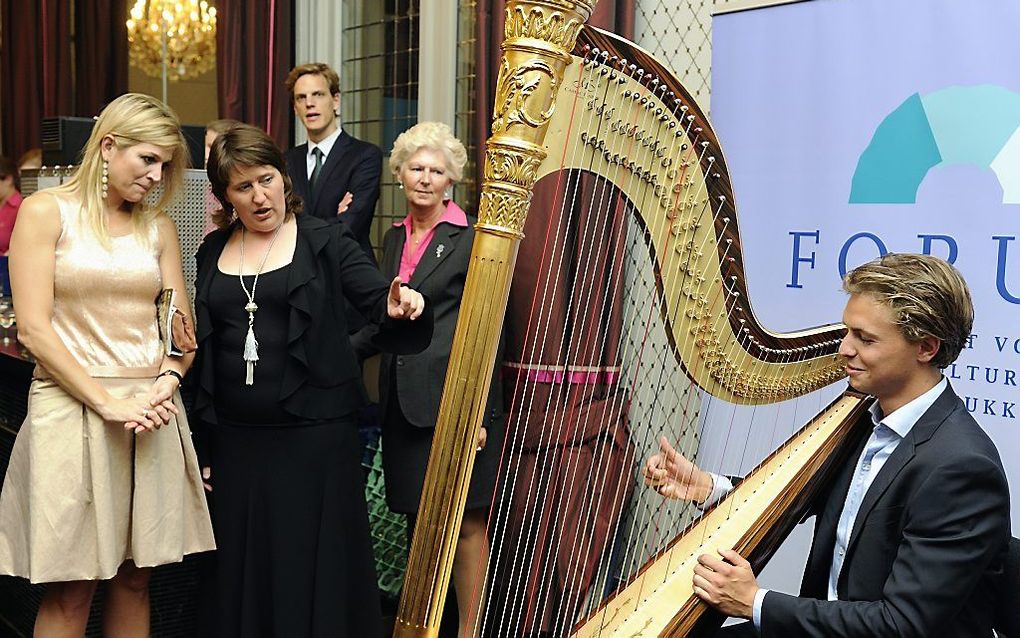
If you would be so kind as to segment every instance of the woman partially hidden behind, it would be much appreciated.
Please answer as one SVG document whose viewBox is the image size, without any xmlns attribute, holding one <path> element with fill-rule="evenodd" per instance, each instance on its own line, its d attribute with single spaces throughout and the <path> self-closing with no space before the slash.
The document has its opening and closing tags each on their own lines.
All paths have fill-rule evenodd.
<svg viewBox="0 0 1020 638">
<path fill-rule="evenodd" d="M 192 356 L 165 357 L 157 327 L 155 299 L 163 287 L 176 289 L 178 299 L 186 299 L 177 231 L 163 209 L 181 186 L 188 152 L 175 115 L 156 98 L 129 93 L 111 102 L 98 118 L 76 173 L 65 185 L 33 194 L 21 207 L 11 243 L 10 271 L 21 340 L 38 362 L 30 389 L 27 417 L 18 434 L 0 498 L 0 572 L 48 584 L 36 621 L 36 637 L 83 636 L 96 581 L 110 579 L 105 592 L 104 634 L 110 636 L 147 636 L 149 632 L 148 580 L 151 566 L 180 561 L 183 555 L 215 548 L 197 462 L 177 388 Z M 164 191 L 155 205 L 146 204 L 146 194 L 161 181 Z"/>
<path fill-rule="evenodd" d="M 431 338 L 431 316 L 420 293 L 384 279 L 343 224 L 330 224 L 300 213 L 301 201 L 293 193 L 282 154 L 264 131 L 241 124 L 220 135 L 212 146 L 207 168 L 213 192 L 224 209 L 213 218 L 220 229 L 207 236 L 197 255 L 196 307 L 199 351 L 195 366 L 196 410 L 211 441 L 209 463 L 203 468 L 212 490 L 212 516 L 219 547 L 202 595 L 201 634 L 212 637 L 374 637 L 383 634 L 355 419 L 364 399 L 359 366 L 345 326 L 345 298 L 380 326 L 374 344 L 385 350 L 421 351 Z"/>
</svg>

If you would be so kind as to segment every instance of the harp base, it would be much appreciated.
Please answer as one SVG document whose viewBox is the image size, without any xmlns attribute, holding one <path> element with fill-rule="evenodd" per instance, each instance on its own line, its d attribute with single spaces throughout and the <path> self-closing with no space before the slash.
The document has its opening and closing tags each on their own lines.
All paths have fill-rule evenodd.
<svg viewBox="0 0 1020 638">
<path fill-rule="evenodd" d="M 394 628 L 393 638 L 437 638 L 439 629 L 438 625 L 434 627 L 426 627 L 410 625 L 398 618 L 396 621 Z"/>
</svg>

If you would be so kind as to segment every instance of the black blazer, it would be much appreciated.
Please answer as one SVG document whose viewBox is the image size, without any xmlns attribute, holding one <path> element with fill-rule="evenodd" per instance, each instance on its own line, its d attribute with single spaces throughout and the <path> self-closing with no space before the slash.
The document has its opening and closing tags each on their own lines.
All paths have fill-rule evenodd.
<svg viewBox="0 0 1020 638">
<path fill-rule="evenodd" d="M 818 503 L 816 528 L 799 598 L 771 591 L 763 598 L 762 638 L 858 636 L 908 638 L 963 637 L 988 638 L 1010 533 L 1009 492 L 1002 464 L 994 445 L 949 386 L 900 443 L 865 494 L 851 534 L 837 589 L 839 601 L 825 601 L 837 524 L 864 441 Z M 871 429 L 870 415 L 866 412 L 858 426 Z"/>
<path fill-rule="evenodd" d="M 289 414 L 308 419 L 333 419 L 345 416 L 360 408 L 365 400 L 360 367 L 349 339 L 345 318 L 346 298 L 356 302 L 360 311 L 380 325 L 372 338 L 375 348 L 397 352 L 419 352 L 427 346 L 432 334 L 432 313 L 428 299 L 424 313 L 415 321 L 390 320 L 386 313 L 386 300 L 389 282 L 367 258 L 345 225 L 333 224 L 302 214 L 297 217 L 297 243 L 287 282 L 287 294 L 290 305 L 287 358 L 283 370 L 274 372 L 282 375 L 280 403 Z M 217 422 L 213 402 L 216 381 L 211 353 L 212 322 L 209 312 L 209 288 L 219 259 L 230 233 L 229 229 L 214 231 L 205 238 L 196 255 L 197 265 L 195 308 L 198 350 L 193 369 L 195 392 L 194 411 L 207 424 Z"/>
<path fill-rule="evenodd" d="M 342 131 L 325 160 L 313 192 L 309 192 L 307 168 L 308 144 L 302 144 L 286 152 L 287 167 L 295 192 L 303 198 L 306 213 L 332 223 L 345 222 L 373 264 L 376 260 L 368 237 L 380 191 L 380 179 L 382 167 L 382 152 L 377 146 L 357 139 Z M 353 200 L 346 213 L 338 217 L 335 211 L 346 192 L 352 192 Z"/>
<path fill-rule="evenodd" d="M 434 322 L 433 340 L 423 352 L 411 355 L 383 355 L 380 376 L 380 403 L 383 410 L 394 400 L 398 401 L 403 414 L 412 425 L 424 428 L 435 427 L 467 273 L 475 233 L 469 218 L 469 226 L 464 228 L 445 223 L 439 224 L 409 283 L 411 287 L 427 295 L 432 303 Z M 381 270 L 389 279 L 397 275 L 405 241 L 404 227 L 390 227 L 384 238 Z M 486 417 L 482 425 L 487 428 L 500 425 L 503 414 L 502 387 L 498 371 L 502 345 L 501 341 L 487 403 Z M 400 390 L 392 397 L 394 387 Z"/>
</svg>

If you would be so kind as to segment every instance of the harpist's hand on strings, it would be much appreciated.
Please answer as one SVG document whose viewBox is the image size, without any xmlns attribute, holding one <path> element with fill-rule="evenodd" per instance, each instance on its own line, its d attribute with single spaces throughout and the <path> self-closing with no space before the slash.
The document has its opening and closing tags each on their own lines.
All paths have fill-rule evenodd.
<svg viewBox="0 0 1020 638">
<path fill-rule="evenodd" d="M 648 458 L 643 469 L 645 484 L 656 489 L 658 493 L 668 498 L 685 500 L 703 503 L 712 492 L 712 476 L 699 468 L 672 447 L 663 435 L 660 439 L 660 451 Z"/>
<path fill-rule="evenodd" d="M 753 614 L 753 603 L 759 588 L 749 562 L 733 550 L 719 549 L 719 556 L 704 554 L 698 557 L 698 565 L 694 568 L 693 591 L 697 596 L 724 614 L 731 617 L 751 619 Z"/>
</svg>

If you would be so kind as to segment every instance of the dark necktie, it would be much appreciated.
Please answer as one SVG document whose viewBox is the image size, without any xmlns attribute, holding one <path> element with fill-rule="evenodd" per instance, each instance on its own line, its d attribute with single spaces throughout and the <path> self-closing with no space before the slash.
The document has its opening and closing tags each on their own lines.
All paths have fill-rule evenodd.
<svg viewBox="0 0 1020 638">
<path fill-rule="evenodd" d="M 312 149 L 312 153 L 315 159 L 315 163 L 309 179 L 309 191 L 314 190 L 318 178 L 322 167 L 322 159 L 323 155 L 321 149 L 317 147 Z"/>
</svg>

